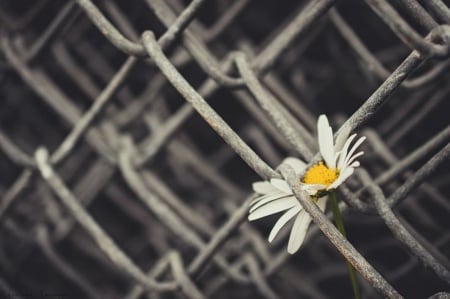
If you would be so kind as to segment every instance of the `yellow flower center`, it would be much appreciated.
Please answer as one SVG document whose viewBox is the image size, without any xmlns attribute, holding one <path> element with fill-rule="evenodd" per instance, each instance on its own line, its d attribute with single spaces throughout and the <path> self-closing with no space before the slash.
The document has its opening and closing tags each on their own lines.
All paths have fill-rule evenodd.
<svg viewBox="0 0 450 299">
<path fill-rule="evenodd" d="M 327 186 L 331 184 L 336 180 L 339 175 L 339 170 L 337 169 L 331 169 L 324 165 L 323 161 L 322 161 L 308 169 L 303 178 L 303 183 L 308 184 L 321 184 Z"/>
</svg>

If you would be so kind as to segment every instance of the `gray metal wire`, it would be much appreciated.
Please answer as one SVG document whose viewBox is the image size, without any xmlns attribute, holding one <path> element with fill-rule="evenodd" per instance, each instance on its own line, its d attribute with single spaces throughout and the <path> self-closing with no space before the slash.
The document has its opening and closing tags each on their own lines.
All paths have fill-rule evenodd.
<svg viewBox="0 0 450 299">
<path fill-rule="evenodd" d="M 78 0 L 66 2 L 38 1 L 32 5 L 8 0 L 0 5 L 0 288 L 2 298 L 56 297 L 75 298 L 350 298 L 351 292 L 341 254 L 356 267 L 364 298 L 450 298 L 450 278 L 449 125 L 450 9 L 445 1 L 387 0 L 346 1 L 321 0 L 299 1 L 212 1 L 148 0 L 135 2 Z M 320 158 L 315 140 L 315 118 L 325 112 L 336 127 L 359 131 L 368 138 L 361 169 L 339 190 L 350 240 L 344 239 L 325 215 L 299 192 L 298 180 L 289 168 L 278 165 L 285 156 L 296 156 L 313 164 Z M 301 251 L 292 257 L 285 252 L 286 230 L 270 245 L 264 238 L 270 220 L 250 224 L 246 222 L 253 180 L 284 177 L 315 222 Z"/>
</svg>

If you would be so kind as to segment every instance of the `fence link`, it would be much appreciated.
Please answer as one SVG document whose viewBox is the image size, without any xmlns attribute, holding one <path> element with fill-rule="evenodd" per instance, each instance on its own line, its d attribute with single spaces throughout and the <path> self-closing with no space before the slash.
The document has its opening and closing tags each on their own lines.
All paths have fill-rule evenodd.
<svg viewBox="0 0 450 299">
<path fill-rule="evenodd" d="M 0 293 L 3 298 L 208 298 L 351 298 L 351 289 L 342 255 L 356 266 L 364 298 L 450 298 L 450 178 L 449 174 L 450 8 L 443 0 L 289 1 L 212 0 L 68 1 L 4 1 L 0 4 L 0 199 Z M 337 233 L 332 224 L 311 202 L 298 198 L 315 221 L 300 252 L 291 256 L 286 252 L 287 230 L 270 245 L 265 239 L 272 220 L 249 224 L 246 220 L 253 181 L 284 176 L 295 185 L 295 179 L 287 169 L 277 167 L 285 156 L 295 156 L 310 161 L 318 158 L 315 136 L 316 116 L 325 112 L 336 127 L 347 127 L 367 136 L 363 166 L 340 191 L 350 243 Z"/>
</svg>

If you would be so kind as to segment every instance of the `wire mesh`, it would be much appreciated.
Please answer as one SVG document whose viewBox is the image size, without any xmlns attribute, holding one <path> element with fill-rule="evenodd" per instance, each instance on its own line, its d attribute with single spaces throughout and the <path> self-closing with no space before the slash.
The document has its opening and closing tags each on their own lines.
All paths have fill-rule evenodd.
<svg viewBox="0 0 450 299">
<path fill-rule="evenodd" d="M 214 0 L 66 1 L 2 1 L 0 7 L 0 91 L 0 295 L 9 298 L 351 298 L 343 255 L 357 268 L 364 298 L 449 298 L 450 277 L 449 122 L 450 8 L 443 0 L 289 1 Z M 286 251 L 287 230 L 270 245 L 264 238 L 273 220 L 246 223 L 252 181 L 284 176 L 295 187 L 296 181 L 289 169 L 276 168 L 285 156 L 295 156 L 312 162 L 319 157 L 314 135 L 316 116 L 325 112 L 336 127 L 348 127 L 368 137 L 361 169 L 339 190 L 350 242 L 339 235 L 330 221 L 312 202 L 297 197 L 316 222 L 300 252 L 291 256 Z"/>
</svg>

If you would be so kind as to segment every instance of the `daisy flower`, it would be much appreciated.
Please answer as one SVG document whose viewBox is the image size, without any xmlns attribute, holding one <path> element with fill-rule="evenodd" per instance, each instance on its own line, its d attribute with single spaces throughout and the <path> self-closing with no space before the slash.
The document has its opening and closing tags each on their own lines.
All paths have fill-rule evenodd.
<svg viewBox="0 0 450 299">
<path fill-rule="evenodd" d="M 319 208 L 324 212 L 326 205 L 328 192 L 340 185 L 354 172 L 354 168 L 359 166 L 359 162 L 355 160 L 364 153 L 362 152 L 354 153 L 366 137 L 361 137 L 350 148 L 350 145 L 356 136 L 356 133 L 348 137 L 348 131 L 343 130 L 334 143 L 332 130 L 325 115 L 321 115 L 318 120 L 318 137 L 320 152 L 322 156 L 322 160 L 305 171 L 307 164 L 296 158 L 289 157 L 282 161 L 291 167 L 299 177 L 304 173 L 302 180 L 302 189 L 311 196 L 311 200 L 315 201 Z M 312 219 L 295 197 L 287 182 L 281 179 L 272 179 L 268 181 L 262 181 L 253 183 L 253 190 L 261 195 L 251 202 L 248 220 L 253 221 L 271 215 L 284 212 L 274 225 L 269 235 L 268 241 L 271 242 L 285 224 L 295 217 L 293 225 L 291 230 L 287 249 L 290 254 L 294 253 L 301 247 Z"/>
<path fill-rule="evenodd" d="M 333 132 L 325 115 L 320 115 L 317 123 L 319 149 L 323 160 L 314 165 L 307 170 L 302 180 L 304 190 L 311 195 L 316 195 L 336 188 L 342 184 L 345 180 L 353 174 L 355 168 L 361 164 L 356 159 L 365 153 L 362 151 L 355 153 L 358 148 L 366 138 L 365 136 L 361 137 L 350 147 L 351 144 L 355 138 L 356 134 L 349 136 L 349 131 L 345 128 L 338 136 L 335 143 L 333 140 Z"/>
</svg>

